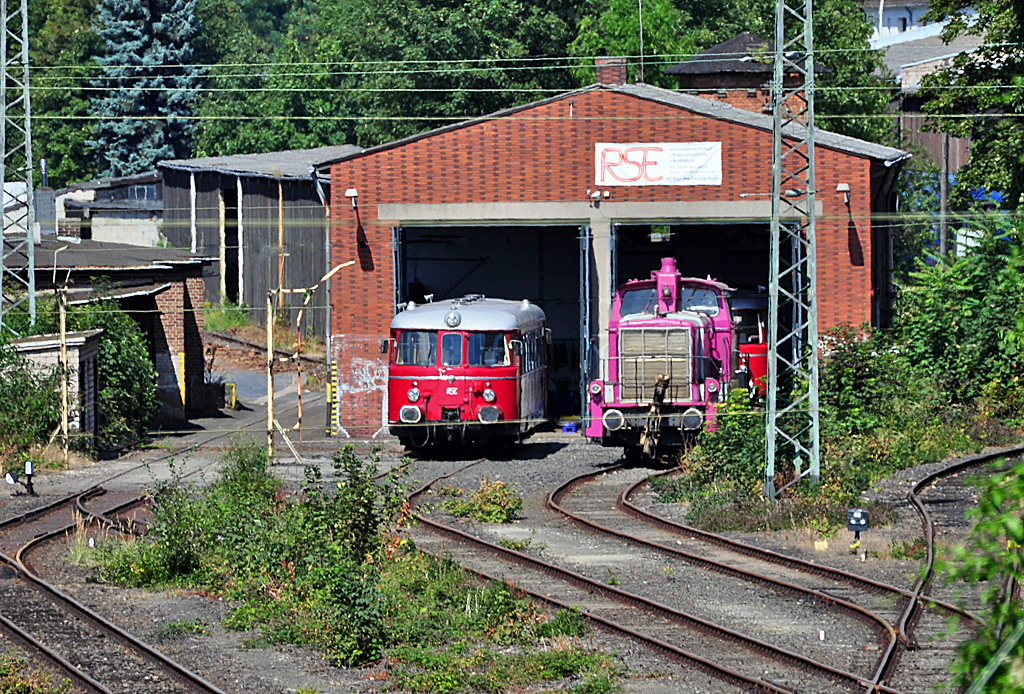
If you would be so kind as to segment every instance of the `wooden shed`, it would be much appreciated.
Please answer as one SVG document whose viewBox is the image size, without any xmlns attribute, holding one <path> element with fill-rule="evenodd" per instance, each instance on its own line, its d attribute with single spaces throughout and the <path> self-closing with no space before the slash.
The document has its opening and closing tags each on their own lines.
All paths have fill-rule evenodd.
<svg viewBox="0 0 1024 694">
<path fill-rule="evenodd" d="M 204 302 L 244 304 L 255 309 L 264 307 L 268 290 L 313 286 L 330 267 L 329 238 L 329 178 L 315 173 L 321 163 L 362 151 L 356 146 L 346 145 L 302 150 L 167 161 L 158 163 L 164 177 L 164 235 L 172 246 L 220 259 L 205 279 Z M 318 337 L 327 336 L 329 303 L 326 285 L 311 301 L 303 320 Z M 302 295 L 281 295 L 280 305 L 301 306 Z M 266 313 L 253 309 L 252 318 L 262 324 Z"/>
</svg>

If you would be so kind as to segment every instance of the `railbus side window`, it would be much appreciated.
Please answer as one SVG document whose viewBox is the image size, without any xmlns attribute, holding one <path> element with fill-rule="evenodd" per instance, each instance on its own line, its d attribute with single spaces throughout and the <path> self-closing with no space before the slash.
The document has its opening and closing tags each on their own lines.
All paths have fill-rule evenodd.
<svg viewBox="0 0 1024 694">
<path fill-rule="evenodd" d="M 469 366 L 482 366 L 486 367 L 509 366 L 511 362 L 509 352 L 506 345 L 505 333 L 473 333 L 468 336 L 467 347 L 467 362 Z"/>
<path fill-rule="evenodd" d="M 436 362 L 437 336 L 436 331 L 402 331 L 398 337 L 397 347 L 393 352 L 395 365 L 424 366 L 434 366 Z"/>
<path fill-rule="evenodd" d="M 443 333 L 441 339 L 441 362 L 442 366 L 461 366 L 463 353 L 463 335 L 459 333 Z"/>
</svg>

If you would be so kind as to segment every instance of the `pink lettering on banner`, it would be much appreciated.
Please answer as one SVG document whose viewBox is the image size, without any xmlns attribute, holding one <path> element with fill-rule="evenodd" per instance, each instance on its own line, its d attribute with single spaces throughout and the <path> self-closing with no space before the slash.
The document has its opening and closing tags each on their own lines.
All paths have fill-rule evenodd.
<svg viewBox="0 0 1024 694">
<path fill-rule="evenodd" d="M 632 142 L 628 143 L 594 142 L 594 182 L 598 187 L 613 186 L 718 186 L 722 184 L 722 142 Z"/>
<path fill-rule="evenodd" d="M 620 165 L 623 159 L 623 152 L 618 148 L 605 148 L 601 150 L 601 165 L 600 182 L 604 184 L 606 170 L 614 179 L 619 180 L 612 169 L 612 167 Z M 608 155 L 611 153 L 617 155 L 618 159 L 614 162 L 608 161 Z"/>
<path fill-rule="evenodd" d="M 650 158 L 648 153 L 664 151 L 659 147 L 630 147 L 623 150 L 616 147 L 609 147 L 601 150 L 601 169 L 600 182 L 604 184 L 606 171 L 615 181 L 623 183 L 630 183 L 642 180 L 646 182 L 656 182 L 662 180 L 662 176 L 651 176 L 648 170 L 648 166 L 656 166 L 658 162 Z M 610 160 L 609 154 L 616 156 L 614 161 Z"/>
</svg>

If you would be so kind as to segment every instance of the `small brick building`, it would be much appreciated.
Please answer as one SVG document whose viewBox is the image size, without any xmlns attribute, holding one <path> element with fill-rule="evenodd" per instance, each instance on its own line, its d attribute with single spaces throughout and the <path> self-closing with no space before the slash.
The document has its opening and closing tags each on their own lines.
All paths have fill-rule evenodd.
<svg viewBox="0 0 1024 694">
<path fill-rule="evenodd" d="M 95 436 L 97 424 L 97 407 L 99 386 L 97 365 L 101 330 L 66 333 L 65 340 L 69 370 L 68 388 L 69 404 L 69 427 L 71 431 L 90 437 Z M 17 351 L 39 367 L 45 369 L 60 367 L 61 346 L 59 334 L 48 334 L 17 339 L 10 341 Z"/>
<path fill-rule="evenodd" d="M 199 257 L 179 249 L 151 248 L 85 240 L 75 243 L 44 238 L 35 248 L 36 285 L 38 291 L 47 291 L 68 281 L 70 304 L 84 304 L 106 299 L 116 300 L 142 327 L 157 372 L 160 413 L 163 418 L 181 418 L 207 409 L 205 398 L 203 312 L 203 272 L 216 259 Z"/>
<path fill-rule="evenodd" d="M 613 291 L 621 281 L 647 275 L 665 255 L 675 256 L 684 275 L 710 276 L 748 291 L 763 291 L 768 282 L 772 123 L 757 97 L 741 105 L 645 85 L 604 83 L 351 154 L 331 163 L 331 264 L 357 260 L 336 276 L 332 293 L 331 354 L 336 366 L 334 422 L 340 435 L 368 435 L 380 431 L 387 367 L 377 348 L 398 306 L 407 300 L 444 299 L 475 292 L 507 299 L 529 299 L 544 308 L 554 335 L 549 403 L 555 413 L 570 414 L 579 402 L 579 385 L 604 367 L 607 323 Z M 903 151 L 819 130 L 817 134 L 818 286 L 820 329 L 841 323 L 882 323 L 890 298 L 890 213 L 895 211 L 895 183 Z M 621 81 L 625 66 L 611 61 L 598 66 L 598 80 Z"/>
</svg>

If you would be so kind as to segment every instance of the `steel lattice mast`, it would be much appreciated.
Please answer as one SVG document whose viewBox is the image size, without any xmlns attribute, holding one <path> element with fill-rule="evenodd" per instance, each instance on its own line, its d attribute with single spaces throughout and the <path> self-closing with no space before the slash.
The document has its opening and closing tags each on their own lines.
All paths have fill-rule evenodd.
<svg viewBox="0 0 1024 694">
<path fill-rule="evenodd" d="M 3 59 L 3 75 L 0 84 L 0 148 L 3 154 L 3 164 L 0 168 L 0 188 L 3 192 L 4 211 L 0 243 L 2 247 L 3 269 L 0 273 L 0 327 L 20 333 L 23 325 L 12 325 L 7 315 L 13 309 L 27 302 L 30 323 L 34 325 L 36 313 L 35 280 L 33 173 L 29 79 L 27 0 L 0 0 L 0 12 L 3 24 L 0 39 L 0 55 Z"/>
<path fill-rule="evenodd" d="M 774 481 L 777 457 L 793 461 L 797 479 L 808 475 L 815 484 L 820 480 L 820 457 L 818 391 L 818 342 L 816 290 L 814 115 L 814 60 L 812 26 L 812 0 L 776 0 L 776 30 L 774 48 L 773 108 L 774 113 L 771 248 L 769 296 L 768 413 L 764 494 L 769 500 L 777 497 Z"/>
</svg>

